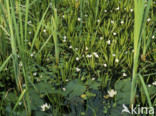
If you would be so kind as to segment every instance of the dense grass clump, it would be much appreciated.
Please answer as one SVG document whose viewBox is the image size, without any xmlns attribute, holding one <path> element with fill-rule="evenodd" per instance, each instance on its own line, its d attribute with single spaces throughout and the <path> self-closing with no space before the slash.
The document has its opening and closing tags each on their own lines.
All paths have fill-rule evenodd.
<svg viewBox="0 0 156 116">
<path fill-rule="evenodd" d="M 155 28 L 155 18 L 156 2 L 151 0 L 136 0 L 132 1 L 110 0 L 0 0 L 0 115 L 9 116 L 120 116 L 124 103 L 130 110 L 132 106 L 153 107 L 156 103 L 156 79 L 155 81 L 156 73 L 156 51 Z"/>
</svg>

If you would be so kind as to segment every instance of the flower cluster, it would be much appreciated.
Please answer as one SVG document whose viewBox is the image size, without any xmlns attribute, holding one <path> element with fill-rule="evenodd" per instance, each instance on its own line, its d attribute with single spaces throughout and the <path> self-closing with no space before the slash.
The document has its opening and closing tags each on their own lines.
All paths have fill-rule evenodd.
<svg viewBox="0 0 156 116">
<path fill-rule="evenodd" d="M 41 111 L 45 111 L 49 109 L 50 109 L 50 103 L 49 105 L 46 103 L 41 106 Z"/>
</svg>

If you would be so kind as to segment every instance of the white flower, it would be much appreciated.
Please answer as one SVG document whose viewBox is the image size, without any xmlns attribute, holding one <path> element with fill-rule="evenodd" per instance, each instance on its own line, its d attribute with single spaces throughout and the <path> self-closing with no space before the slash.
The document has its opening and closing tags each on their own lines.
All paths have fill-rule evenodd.
<svg viewBox="0 0 156 116">
<path fill-rule="evenodd" d="M 68 82 L 70 80 L 67 79 L 64 81 Z"/>
<path fill-rule="evenodd" d="M 97 22 L 99 23 L 100 21 L 98 18 Z"/>
<path fill-rule="evenodd" d="M 99 58 L 98 54 L 95 52 L 92 54 L 97 58 Z"/>
<path fill-rule="evenodd" d="M 20 61 L 19 66 L 22 67 L 23 65 L 22 61 L 21 63 Z"/>
<path fill-rule="evenodd" d="M 64 39 L 63 42 L 66 42 L 66 39 Z"/>
<path fill-rule="evenodd" d="M 93 56 L 91 54 L 86 56 L 87 58 L 91 58 Z"/>
<path fill-rule="evenodd" d="M 123 73 L 123 76 L 126 77 L 128 75 L 125 73 Z"/>
<path fill-rule="evenodd" d="M 80 72 L 80 69 L 78 68 L 76 68 L 76 72 Z"/>
<path fill-rule="evenodd" d="M 151 84 L 155 86 L 156 86 L 156 81 Z"/>
<path fill-rule="evenodd" d="M 111 24 L 114 24 L 114 22 L 115 21 L 111 20 Z"/>
<path fill-rule="evenodd" d="M 35 72 L 34 71 L 33 76 L 36 76 L 37 74 L 37 72 Z"/>
<path fill-rule="evenodd" d="M 130 9 L 130 12 L 133 12 L 133 9 Z"/>
<path fill-rule="evenodd" d="M 85 17 L 88 17 L 87 13 L 86 15 L 85 13 Z"/>
<path fill-rule="evenodd" d="M 103 37 L 100 37 L 100 40 L 103 40 Z"/>
<path fill-rule="evenodd" d="M 121 8 L 117 7 L 116 10 L 119 10 Z"/>
<path fill-rule="evenodd" d="M 46 103 L 42 105 L 41 108 L 42 111 L 45 111 L 50 108 L 50 103 L 49 105 Z"/>
<path fill-rule="evenodd" d="M 107 68 L 107 64 L 103 64 L 105 68 L 106 66 Z"/>
<path fill-rule="evenodd" d="M 124 53 L 127 54 L 129 52 L 127 51 Z"/>
<path fill-rule="evenodd" d="M 79 16 L 77 20 L 80 21 L 81 21 L 81 18 Z"/>
<path fill-rule="evenodd" d="M 104 10 L 105 14 L 107 11 L 108 10 Z"/>
<path fill-rule="evenodd" d="M 153 35 L 152 38 L 153 39 L 156 37 Z"/>
<path fill-rule="evenodd" d="M 148 87 L 151 87 L 151 84 L 148 84 Z"/>
<path fill-rule="evenodd" d="M 115 31 L 113 34 L 114 36 L 118 34 L 116 33 Z"/>
<path fill-rule="evenodd" d="M 119 5 L 116 9 L 117 10 L 121 9 L 120 8 Z"/>
<path fill-rule="evenodd" d="M 75 48 L 76 52 L 78 49 L 79 48 Z"/>
<path fill-rule="evenodd" d="M 99 58 L 98 54 L 96 54 L 95 57 L 98 58 Z"/>
<path fill-rule="evenodd" d="M 108 93 L 110 97 L 114 97 L 117 93 L 117 91 L 115 91 L 112 89 L 108 91 Z"/>
<path fill-rule="evenodd" d="M 32 53 L 29 55 L 32 57 L 35 55 Z"/>
<path fill-rule="evenodd" d="M 117 64 L 119 61 L 119 59 L 116 58 L 115 61 Z"/>
<path fill-rule="evenodd" d="M 111 55 L 115 57 L 116 55 L 117 54 L 113 54 Z"/>
<path fill-rule="evenodd" d="M 122 24 L 124 24 L 124 21 L 119 22 Z"/>
<path fill-rule="evenodd" d="M 65 41 L 67 37 L 65 36 L 63 38 Z"/>
<path fill-rule="evenodd" d="M 148 17 L 147 22 L 150 22 L 151 19 L 149 18 Z"/>
<path fill-rule="evenodd" d="M 70 50 L 72 47 L 73 46 L 69 46 Z"/>
<path fill-rule="evenodd" d="M 21 103 L 23 102 L 19 102 L 19 105 L 23 104 Z"/>
<path fill-rule="evenodd" d="M 30 30 L 29 32 L 30 36 L 32 33 Z"/>
<path fill-rule="evenodd" d="M 66 88 L 62 88 L 63 91 L 66 91 Z"/>
<path fill-rule="evenodd" d="M 92 78 L 93 82 L 95 79 L 96 78 Z"/>
<path fill-rule="evenodd" d="M 76 57 L 76 61 L 79 61 L 79 59 L 80 58 Z"/>
<path fill-rule="evenodd" d="M 87 52 L 88 48 L 88 47 L 86 47 L 85 49 Z"/>
<path fill-rule="evenodd" d="M 45 34 L 46 30 L 46 29 L 44 29 L 43 31 Z"/>
<path fill-rule="evenodd" d="M 65 18 L 65 15 L 61 16 L 64 18 Z"/>
<path fill-rule="evenodd" d="M 30 20 L 29 19 L 28 24 L 31 24 L 33 22 Z"/>
<path fill-rule="evenodd" d="M 132 51 L 134 54 L 134 49 Z"/>
<path fill-rule="evenodd" d="M 108 39 L 107 44 L 110 45 L 111 43 L 110 39 L 109 41 Z"/>
</svg>

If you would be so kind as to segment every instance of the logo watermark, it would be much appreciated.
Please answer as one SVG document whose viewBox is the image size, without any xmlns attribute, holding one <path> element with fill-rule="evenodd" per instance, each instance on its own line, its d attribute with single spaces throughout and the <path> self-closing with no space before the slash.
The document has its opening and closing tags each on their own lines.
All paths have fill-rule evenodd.
<svg viewBox="0 0 156 116">
<path fill-rule="evenodd" d="M 131 108 L 128 108 L 125 104 L 121 105 L 123 106 L 122 113 L 135 114 L 155 114 L 154 107 L 142 107 L 139 105 L 135 106 L 132 104 Z"/>
</svg>

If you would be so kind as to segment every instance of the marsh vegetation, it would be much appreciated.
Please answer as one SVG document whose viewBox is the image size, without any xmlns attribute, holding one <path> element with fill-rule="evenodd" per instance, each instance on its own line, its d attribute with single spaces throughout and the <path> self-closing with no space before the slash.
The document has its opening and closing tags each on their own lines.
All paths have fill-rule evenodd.
<svg viewBox="0 0 156 116">
<path fill-rule="evenodd" d="M 156 41 L 155 29 L 156 25 L 155 21 L 156 1 L 148 0 L 128 0 L 124 1 L 118 0 L 0 0 L 0 115 L 3 116 L 122 116 L 131 114 L 121 113 L 124 104 L 131 109 L 131 106 L 155 107 L 156 101 L 155 97 L 156 95 Z"/>
</svg>

